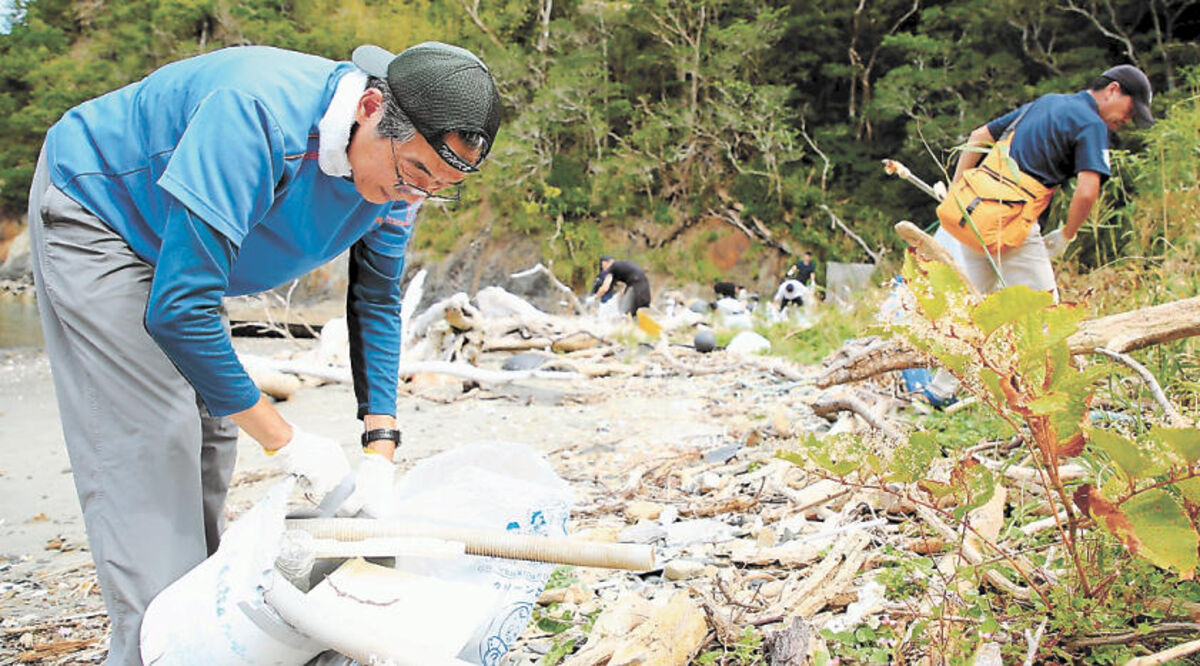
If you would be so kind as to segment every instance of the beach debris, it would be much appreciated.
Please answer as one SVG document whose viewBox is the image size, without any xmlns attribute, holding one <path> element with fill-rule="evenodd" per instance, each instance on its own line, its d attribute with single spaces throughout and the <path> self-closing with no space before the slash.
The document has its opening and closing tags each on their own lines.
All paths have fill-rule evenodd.
<svg viewBox="0 0 1200 666">
<path fill-rule="evenodd" d="M 770 341 L 758 333 L 751 331 L 742 331 L 735 336 L 726 346 L 726 350 L 734 354 L 746 356 L 762 353 L 770 349 Z"/>
</svg>

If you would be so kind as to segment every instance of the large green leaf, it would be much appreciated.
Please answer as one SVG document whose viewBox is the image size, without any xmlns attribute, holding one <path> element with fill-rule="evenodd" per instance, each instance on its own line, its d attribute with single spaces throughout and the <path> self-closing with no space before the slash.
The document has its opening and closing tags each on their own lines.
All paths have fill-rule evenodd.
<svg viewBox="0 0 1200 666">
<path fill-rule="evenodd" d="M 775 452 L 775 457 L 788 462 L 799 467 L 803 467 L 807 465 L 809 461 L 804 455 L 798 452 L 780 449 Z"/>
<path fill-rule="evenodd" d="M 923 289 L 919 288 L 913 290 L 918 305 L 924 317 L 931 321 L 939 319 L 946 311 L 948 307 L 948 301 L 945 293 L 935 289 Z"/>
<path fill-rule="evenodd" d="M 1193 477 L 1173 484 L 1181 493 L 1186 500 L 1194 504 L 1200 505 L 1200 478 Z"/>
<path fill-rule="evenodd" d="M 983 330 L 986 335 L 990 335 L 1002 325 L 1016 321 L 1032 312 L 1040 310 L 1052 304 L 1054 298 L 1047 292 L 1034 290 L 1024 285 L 1017 285 L 992 294 L 972 310 L 971 316 L 973 321 Z"/>
<path fill-rule="evenodd" d="M 947 369 L 958 376 L 962 376 L 967 374 L 973 363 L 973 359 L 969 356 L 958 354 L 948 351 L 943 348 L 938 348 L 931 352 Z"/>
<path fill-rule="evenodd" d="M 945 311 L 949 297 L 955 296 L 962 297 L 968 292 L 963 281 L 955 270 L 949 266 L 940 262 L 927 262 L 924 266 L 926 270 L 929 288 L 934 294 L 940 297 L 938 314 L 928 313 L 931 319 L 938 319 Z"/>
<path fill-rule="evenodd" d="M 1200 429 L 1192 428 L 1172 428 L 1154 427 L 1148 434 L 1149 438 L 1165 444 L 1177 453 L 1189 464 L 1200 461 Z"/>
<path fill-rule="evenodd" d="M 1045 360 L 1046 371 L 1045 376 L 1045 385 L 1052 390 L 1057 383 L 1061 381 L 1063 375 L 1078 372 L 1071 366 L 1069 350 L 1065 344 L 1054 344 L 1047 349 L 1047 356 Z"/>
<path fill-rule="evenodd" d="M 1028 407 L 1034 415 L 1043 416 L 1053 414 L 1067 410 L 1070 406 L 1070 402 L 1071 396 L 1065 393 L 1051 392 L 1041 396 L 1029 403 Z"/>
<path fill-rule="evenodd" d="M 1079 324 L 1088 314 L 1085 308 L 1073 304 L 1060 304 L 1046 310 L 1044 322 L 1045 323 L 1044 338 L 1046 345 L 1050 345 L 1065 341 L 1078 330 Z"/>
<path fill-rule="evenodd" d="M 1198 537 L 1182 507 L 1174 497 L 1162 489 L 1155 488 L 1138 494 L 1122 504 L 1121 508 L 1133 526 L 1134 532 L 1143 545 L 1140 555 L 1156 565 L 1165 568 L 1175 568 L 1183 578 L 1192 578 L 1196 569 Z"/>
<path fill-rule="evenodd" d="M 1094 390 L 1093 386 L 1097 380 L 1109 373 L 1104 365 L 1093 365 L 1081 371 L 1068 367 L 1054 374 L 1051 384 L 1051 390 L 1068 395 L 1067 408 L 1051 415 L 1051 422 L 1060 438 L 1069 438 L 1079 431 L 1085 414 L 1089 406 L 1089 400 Z M 1058 345 L 1064 349 L 1066 345 Z"/>
<path fill-rule="evenodd" d="M 998 405 L 1003 405 L 1008 403 L 1000 384 L 1001 380 L 999 374 L 989 368 L 984 368 L 979 371 L 979 378 L 981 383 L 990 394 Z"/>
<path fill-rule="evenodd" d="M 1091 442 L 1107 454 L 1112 461 L 1131 479 L 1137 479 L 1144 478 L 1152 469 L 1152 463 L 1133 442 L 1113 432 L 1096 428 L 1087 428 L 1086 431 Z"/>
<path fill-rule="evenodd" d="M 1074 400 L 1082 401 L 1091 394 L 1093 385 L 1100 379 L 1108 376 L 1110 369 L 1104 365 L 1092 365 L 1082 370 L 1077 370 L 1067 365 L 1053 373 L 1050 389 L 1068 393 L 1072 395 Z M 1054 363 L 1058 363 L 1057 357 Z"/>
<path fill-rule="evenodd" d="M 1018 335 L 1017 343 L 1013 345 L 1018 361 L 1017 370 L 1024 386 L 1035 395 L 1048 383 L 1047 374 L 1052 371 L 1050 359 L 1045 349 L 1032 349 L 1023 342 L 1024 338 Z M 1017 330 L 1020 330 L 1029 318 L 1024 318 L 1017 322 Z"/>
</svg>

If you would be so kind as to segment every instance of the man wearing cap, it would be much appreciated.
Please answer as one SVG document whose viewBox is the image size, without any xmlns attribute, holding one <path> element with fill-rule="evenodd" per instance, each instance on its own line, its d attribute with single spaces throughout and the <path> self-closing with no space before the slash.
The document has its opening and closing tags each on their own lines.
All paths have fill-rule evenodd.
<svg viewBox="0 0 1200 666">
<path fill-rule="evenodd" d="M 1035 289 L 1058 293 L 1050 259 L 1062 253 L 1077 234 L 1099 195 L 1101 183 L 1110 176 L 1109 151 L 1109 131 L 1117 132 L 1131 120 L 1146 127 L 1154 121 L 1149 108 L 1152 95 L 1151 85 L 1143 72 L 1129 64 L 1110 68 L 1091 83 L 1089 89 L 1073 94 L 1049 94 L 1010 112 L 974 130 L 968 140 L 968 147 L 989 147 L 1015 122 L 1010 152 L 1019 169 L 1049 188 L 1055 188 L 1076 176 L 1076 184 L 1064 226 L 1043 237 L 1036 223 L 1022 245 L 991 256 L 964 247 L 963 258 L 968 276 L 981 292 L 986 293 L 1005 285 L 1023 284 Z M 954 176 L 955 182 L 980 161 L 982 153 L 965 149 L 960 154 Z"/>
<path fill-rule="evenodd" d="M 282 471 L 295 475 L 314 502 L 344 479 L 351 468 L 340 443 L 291 424 L 264 398 L 237 359 L 223 318 L 222 297 L 264 291 L 289 282 L 349 250 L 347 310 L 357 414 L 364 426 L 355 491 L 341 508 L 378 515 L 386 512 L 399 433 L 395 415 L 400 332 L 400 286 L 405 250 L 417 211 L 424 200 L 455 200 L 466 175 L 477 170 L 493 145 L 500 121 L 500 100 L 488 68 L 468 51 L 432 41 L 394 55 L 378 47 L 360 46 L 350 63 L 264 47 L 229 48 L 164 66 L 146 78 L 71 109 L 48 131 L 30 193 L 29 222 L 37 296 L 66 439 L 92 553 L 112 628 L 107 664 L 142 664 L 137 637 L 143 613 L 154 595 L 217 549 L 239 427 L 258 442 Z"/>
</svg>

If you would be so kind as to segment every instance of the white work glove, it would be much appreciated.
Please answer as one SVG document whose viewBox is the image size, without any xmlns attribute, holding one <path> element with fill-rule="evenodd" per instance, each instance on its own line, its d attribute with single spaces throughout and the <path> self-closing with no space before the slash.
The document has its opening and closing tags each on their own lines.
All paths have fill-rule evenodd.
<svg viewBox="0 0 1200 666">
<path fill-rule="evenodd" d="M 1071 242 L 1064 237 L 1061 227 L 1043 236 L 1043 241 L 1047 254 L 1048 258 L 1054 258 L 1060 256 Z"/>
<path fill-rule="evenodd" d="M 310 501 L 317 503 L 349 474 L 350 468 L 340 444 L 331 439 L 308 433 L 293 425 L 293 437 L 287 444 L 273 453 L 267 452 L 277 467 L 286 473 L 298 476 L 300 480 L 300 487 Z"/>
<path fill-rule="evenodd" d="M 395 465 L 381 454 L 364 450 L 359 456 L 360 460 L 358 465 L 354 492 L 347 498 L 338 511 L 339 515 L 354 516 L 360 512 L 369 518 L 386 518 L 391 515 L 394 502 L 394 485 Z"/>
<path fill-rule="evenodd" d="M 594 294 L 587 296 L 584 301 L 584 306 L 589 308 L 593 306 L 596 302 L 596 298 Z"/>
</svg>

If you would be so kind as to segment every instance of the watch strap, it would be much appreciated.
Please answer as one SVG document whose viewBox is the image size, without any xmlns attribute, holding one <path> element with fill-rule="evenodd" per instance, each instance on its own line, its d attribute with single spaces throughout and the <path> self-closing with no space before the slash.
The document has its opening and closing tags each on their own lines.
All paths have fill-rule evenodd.
<svg viewBox="0 0 1200 666">
<path fill-rule="evenodd" d="M 378 428 L 365 431 L 362 436 L 361 441 L 363 448 L 367 447 L 371 442 L 383 440 L 391 440 L 398 448 L 401 443 L 401 433 L 399 429 L 382 428 Z"/>
</svg>

